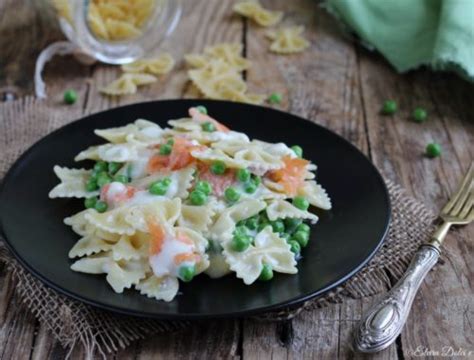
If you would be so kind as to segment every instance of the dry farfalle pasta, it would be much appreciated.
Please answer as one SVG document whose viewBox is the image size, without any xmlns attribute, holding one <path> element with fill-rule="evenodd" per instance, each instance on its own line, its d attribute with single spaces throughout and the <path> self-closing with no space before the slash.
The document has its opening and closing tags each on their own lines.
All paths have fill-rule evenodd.
<svg viewBox="0 0 474 360">
<path fill-rule="evenodd" d="M 138 36 L 142 34 L 142 28 L 154 11 L 156 4 L 156 0 L 91 0 L 88 7 L 87 18 L 90 28 L 94 35 L 100 39 L 116 41 L 130 39 Z M 73 19 L 71 9 L 70 2 L 65 0 L 51 0 L 59 15 L 71 24 L 73 23 Z"/>
<path fill-rule="evenodd" d="M 215 99 L 236 101 L 249 103 L 260 104 L 264 101 L 265 96 L 257 94 L 248 93 L 246 84 L 242 76 L 242 71 L 250 67 L 250 62 L 241 56 L 242 48 L 242 44 L 230 43 L 223 43 L 205 48 L 203 54 L 189 54 L 184 57 L 190 69 L 188 75 L 194 87 L 206 98 Z"/>
<path fill-rule="evenodd" d="M 310 46 L 310 44 L 302 35 L 304 28 L 303 26 L 292 26 L 290 27 L 283 27 L 279 29 L 275 30 L 271 30 L 267 32 L 267 36 L 272 42 L 269 49 L 273 52 L 281 54 L 289 54 L 301 52 Z"/>
<path fill-rule="evenodd" d="M 249 0 L 236 3 L 233 8 L 235 12 L 241 15 L 249 18 L 253 20 L 261 26 L 266 27 L 275 25 L 280 22 L 283 16 L 283 12 L 277 11 L 271 11 L 264 8 L 262 6 L 258 1 L 254 0 Z"/>
<path fill-rule="evenodd" d="M 145 73 L 155 75 L 162 75 L 166 74 L 170 72 L 174 66 L 175 62 L 172 56 L 169 53 L 165 53 L 153 59 L 141 59 L 129 64 L 122 65 L 121 68 L 124 72 L 131 73 Z"/>
<path fill-rule="evenodd" d="M 171 71 L 174 66 L 175 62 L 173 58 L 170 54 L 166 53 L 152 59 L 141 59 L 129 64 L 123 65 L 121 68 L 125 73 L 108 85 L 100 89 L 102 93 L 113 96 L 131 94 L 136 93 L 138 86 L 150 84 L 158 80 L 154 75 L 163 75 Z"/>
<path fill-rule="evenodd" d="M 133 94 L 137 92 L 137 87 L 150 84 L 157 81 L 156 77 L 152 75 L 139 73 L 127 73 L 120 76 L 120 77 L 104 87 L 99 90 L 104 94 L 113 96 L 129 94 Z"/>
</svg>

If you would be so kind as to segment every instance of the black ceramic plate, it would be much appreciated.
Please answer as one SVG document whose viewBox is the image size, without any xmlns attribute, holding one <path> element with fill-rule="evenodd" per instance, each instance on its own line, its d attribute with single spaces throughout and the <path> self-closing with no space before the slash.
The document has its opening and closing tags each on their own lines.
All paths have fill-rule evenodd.
<svg viewBox="0 0 474 360">
<path fill-rule="evenodd" d="M 218 101 L 171 100 L 130 105 L 95 114 L 70 124 L 50 134 L 31 147 L 14 165 L 5 178 L 0 191 L 0 222 L 2 234 L 10 248 L 21 263 L 49 286 L 69 296 L 95 306 L 123 313 L 148 317 L 182 319 L 248 315 L 285 306 L 292 306 L 324 293 L 354 275 L 373 255 L 384 239 L 390 218 L 390 206 L 386 188 L 380 174 L 362 153 L 341 137 L 322 127 L 290 114 L 262 107 Z M 150 119 L 165 127 L 166 120 L 185 116 L 189 107 L 198 104 L 206 105 L 211 115 L 233 129 L 247 133 L 251 138 L 302 145 L 304 156 L 318 165 L 317 179 L 327 190 L 333 200 L 333 209 L 329 212 L 317 212 L 321 219 L 313 229 L 309 246 L 305 248 L 298 266 L 298 275 L 277 274 L 270 283 L 257 282 L 251 286 L 244 285 L 242 281 L 231 276 L 216 280 L 200 275 L 190 283 L 180 285 L 180 294 L 170 303 L 146 298 L 133 289 L 120 294 L 114 293 L 102 275 L 88 275 L 71 271 L 67 253 L 79 237 L 63 224 L 63 218 L 82 209 L 82 201 L 77 199 L 48 199 L 48 192 L 58 182 L 52 170 L 55 164 L 71 167 L 78 166 L 72 159 L 78 152 L 89 146 L 104 142 L 93 134 L 94 129 L 121 126 L 140 118 Z"/>
</svg>

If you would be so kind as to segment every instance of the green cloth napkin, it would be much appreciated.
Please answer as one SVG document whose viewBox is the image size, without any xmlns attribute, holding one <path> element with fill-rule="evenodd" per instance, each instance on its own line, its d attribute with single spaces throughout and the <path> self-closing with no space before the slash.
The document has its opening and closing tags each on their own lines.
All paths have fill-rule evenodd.
<svg viewBox="0 0 474 360">
<path fill-rule="evenodd" d="M 379 50 L 399 72 L 404 72 L 426 64 L 437 70 L 453 70 L 469 80 L 474 81 L 474 0 L 326 0 L 324 6 L 328 11 L 354 31 L 368 45 Z"/>
</svg>

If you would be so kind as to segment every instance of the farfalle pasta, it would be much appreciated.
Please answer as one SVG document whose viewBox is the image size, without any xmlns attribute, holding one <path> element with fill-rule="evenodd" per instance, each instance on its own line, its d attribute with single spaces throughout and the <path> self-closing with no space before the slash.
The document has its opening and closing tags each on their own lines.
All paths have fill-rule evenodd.
<svg viewBox="0 0 474 360">
<path fill-rule="evenodd" d="M 137 60 L 129 64 L 122 65 L 121 68 L 123 72 L 130 73 L 146 73 L 154 75 L 162 75 L 166 74 L 170 72 L 174 66 L 175 62 L 172 56 L 167 53 L 165 53 L 153 59 L 145 59 Z"/>
<path fill-rule="evenodd" d="M 234 5 L 233 10 L 237 13 L 243 16 L 251 19 L 261 26 L 266 27 L 275 25 L 281 21 L 283 17 L 283 12 L 279 11 L 271 11 L 264 8 L 262 6 L 257 0 L 248 0 L 239 2 Z"/>
<path fill-rule="evenodd" d="M 114 41 L 128 40 L 142 35 L 142 29 L 153 13 L 157 4 L 156 0 L 91 0 L 88 7 L 87 18 L 91 31 L 97 38 L 105 40 Z M 71 5 L 71 1 L 65 0 L 51 0 L 51 2 L 60 16 L 72 25 L 73 19 Z"/>
<path fill-rule="evenodd" d="M 232 274 L 248 285 L 258 281 L 269 281 L 276 273 L 297 274 L 297 262 L 310 237 L 310 227 L 305 221 L 315 224 L 319 217 L 308 211 L 310 204 L 325 210 L 332 208 L 329 196 L 311 174 L 317 167 L 302 157 L 302 149 L 297 146 L 289 147 L 283 143 L 274 144 L 258 140 L 251 140 L 246 134 L 232 130 L 208 115 L 205 106 L 190 108 L 187 117 L 169 121 L 170 128 L 163 128 L 152 122 L 141 119 L 121 127 L 95 130 L 95 134 L 108 142 L 85 150 L 76 156 L 77 161 L 94 161 L 92 168 L 69 169 L 58 165 L 53 170 L 61 182 L 50 191 L 49 198 L 83 198 L 85 209 L 63 220 L 79 237 L 69 253 L 71 270 L 91 274 L 102 274 L 115 292 L 120 293 L 132 288 L 146 296 L 157 300 L 170 301 L 178 294 L 180 282 L 188 282 L 203 272 L 214 279 Z"/>
<path fill-rule="evenodd" d="M 292 26 L 288 27 L 283 27 L 279 29 L 275 30 L 271 30 L 266 33 L 267 37 L 272 41 L 269 49 L 273 52 L 281 54 L 291 54 L 301 52 L 310 46 L 309 41 L 304 38 L 302 34 L 303 34 L 304 28 L 303 26 Z"/>
<path fill-rule="evenodd" d="M 112 96 L 124 95 L 129 94 L 133 94 L 137 92 L 137 88 L 140 86 L 148 85 L 157 81 L 157 79 L 154 75 L 139 73 L 125 73 L 118 78 L 107 85 L 99 89 L 101 93 Z"/>
<path fill-rule="evenodd" d="M 258 94 L 249 93 L 247 90 L 247 85 L 242 76 L 242 71 L 250 68 L 250 62 L 242 56 L 243 46 L 238 43 L 222 43 L 206 47 L 202 54 L 194 53 L 185 55 L 185 60 L 189 68 L 188 75 L 194 88 L 198 90 L 199 95 L 212 99 L 226 100 L 256 104 L 260 104 L 265 100 L 265 96 Z"/>
</svg>

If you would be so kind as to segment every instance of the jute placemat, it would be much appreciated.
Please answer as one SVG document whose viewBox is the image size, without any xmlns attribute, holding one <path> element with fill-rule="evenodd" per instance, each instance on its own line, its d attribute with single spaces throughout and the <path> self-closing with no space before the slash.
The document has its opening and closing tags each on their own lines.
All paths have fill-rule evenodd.
<svg viewBox="0 0 474 360">
<path fill-rule="evenodd" d="M 76 346 L 83 346 L 89 355 L 97 354 L 104 355 L 128 346 L 132 341 L 164 331 L 168 332 L 178 330 L 189 325 L 189 322 L 163 321 L 137 318 L 115 314 L 92 307 L 66 297 L 49 288 L 33 276 L 18 263 L 6 249 L 4 244 L 0 241 L 0 260 L 6 263 L 7 271 L 11 272 L 15 283 L 14 291 L 25 307 L 35 315 L 42 324 L 46 325 L 63 346 L 72 349 Z M 392 207 L 392 219 L 388 235 L 385 242 L 374 258 L 355 276 L 341 286 L 322 297 L 307 302 L 296 309 L 285 309 L 281 311 L 261 315 L 255 318 L 260 320 L 271 321 L 285 320 L 293 317 L 304 311 L 314 311 L 318 308 L 343 301 L 348 298 L 357 298 L 371 296 L 390 285 L 390 279 L 398 279 L 406 268 L 411 257 L 421 243 L 428 239 L 433 227 L 434 214 L 421 203 L 409 195 L 398 186 L 387 180 Z M 31 98 L 24 99 L 0 106 L 0 179 L 19 155 L 42 136 L 80 116 L 82 112 L 66 110 L 60 107 L 48 106 Z"/>
</svg>

